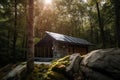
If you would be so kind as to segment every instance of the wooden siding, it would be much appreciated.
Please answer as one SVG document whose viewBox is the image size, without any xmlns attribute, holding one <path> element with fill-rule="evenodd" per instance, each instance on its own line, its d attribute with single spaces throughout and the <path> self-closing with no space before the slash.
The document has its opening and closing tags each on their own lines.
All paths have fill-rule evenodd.
<svg viewBox="0 0 120 80">
<path fill-rule="evenodd" d="M 49 58 L 53 58 L 51 57 L 56 58 L 63 57 L 67 55 L 70 55 L 74 53 L 80 53 L 80 55 L 84 55 L 88 53 L 88 47 L 86 46 L 80 45 L 82 46 L 68 44 L 56 42 L 52 42 L 54 43 L 52 45 L 48 45 L 36 46 L 35 49 L 35 57 Z"/>
<path fill-rule="evenodd" d="M 44 57 L 42 58 L 46 57 L 49 58 L 53 57 L 53 55 L 52 48 L 49 46 L 45 47 L 47 46 L 42 46 L 44 47 L 35 47 L 35 57 Z"/>
</svg>

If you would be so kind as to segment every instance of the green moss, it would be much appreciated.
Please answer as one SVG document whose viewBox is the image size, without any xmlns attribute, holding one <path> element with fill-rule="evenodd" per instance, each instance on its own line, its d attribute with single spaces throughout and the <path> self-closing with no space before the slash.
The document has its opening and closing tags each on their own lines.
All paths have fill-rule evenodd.
<svg viewBox="0 0 120 80">
<path fill-rule="evenodd" d="M 64 74 L 66 70 L 66 68 L 69 64 L 69 56 L 65 56 L 67 57 L 64 57 L 56 61 L 51 64 L 49 69 L 50 71 L 54 71 L 59 73 Z"/>
<path fill-rule="evenodd" d="M 32 73 L 33 78 L 32 76 L 33 79 L 31 80 L 45 80 L 43 78 L 44 74 L 48 71 L 49 67 L 50 66 L 45 64 L 41 64 L 39 65 L 35 65 L 34 70 Z"/>
<path fill-rule="evenodd" d="M 66 56 L 58 60 L 58 62 L 64 61 L 68 61 L 69 60 L 69 56 Z"/>
<path fill-rule="evenodd" d="M 47 71 L 47 77 L 46 78 L 50 80 L 68 80 L 64 75 L 53 71 L 49 71 L 48 73 Z"/>
<path fill-rule="evenodd" d="M 39 64 L 41 65 L 35 65 L 35 67 L 33 73 L 31 74 L 32 78 L 29 79 L 32 80 L 69 80 L 65 77 L 66 69 L 66 68 L 69 64 L 69 56 L 65 56 L 67 57 L 64 57 L 60 59 L 53 61 L 51 65 Z"/>
<path fill-rule="evenodd" d="M 69 64 L 69 56 L 65 56 L 67 57 L 64 57 L 60 59 L 53 61 L 48 70 L 46 74 L 45 75 L 46 80 L 48 79 L 48 80 L 52 79 L 50 80 L 67 80 L 67 79 L 64 75 L 66 72 L 66 68 Z"/>
</svg>

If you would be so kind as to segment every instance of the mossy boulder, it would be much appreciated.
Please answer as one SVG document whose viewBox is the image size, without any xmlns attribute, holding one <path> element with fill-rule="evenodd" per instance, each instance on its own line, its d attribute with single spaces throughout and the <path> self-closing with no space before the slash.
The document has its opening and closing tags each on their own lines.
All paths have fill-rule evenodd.
<svg viewBox="0 0 120 80">
<path fill-rule="evenodd" d="M 63 74 L 66 72 L 66 68 L 69 64 L 69 56 L 65 56 L 67 57 L 64 57 L 60 59 L 53 62 L 52 63 L 50 66 L 49 70 L 57 72 Z"/>
<path fill-rule="evenodd" d="M 26 80 L 44 80 L 43 75 L 44 77 L 44 74 L 48 71 L 49 67 L 49 65 L 47 64 L 39 64 L 41 65 L 36 64 L 32 73 L 28 75 L 28 79 Z"/>
<path fill-rule="evenodd" d="M 46 80 L 68 80 L 67 77 L 65 77 L 66 72 L 66 68 L 69 64 L 69 56 L 65 56 L 67 57 L 64 57 L 60 59 L 53 61 L 49 68 L 44 77 L 45 79 Z"/>
<path fill-rule="evenodd" d="M 69 64 L 69 56 L 65 56 L 67 57 L 64 57 L 60 59 L 52 61 L 50 65 L 46 64 L 39 64 L 41 65 L 36 64 L 33 72 L 29 75 L 28 76 L 27 80 L 68 80 L 66 76 L 65 77 L 66 72 L 66 68 Z"/>
</svg>

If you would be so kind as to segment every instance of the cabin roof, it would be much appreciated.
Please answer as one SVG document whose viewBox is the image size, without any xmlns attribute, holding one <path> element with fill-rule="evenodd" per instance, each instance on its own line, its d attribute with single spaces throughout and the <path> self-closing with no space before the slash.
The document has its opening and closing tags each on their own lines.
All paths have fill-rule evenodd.
<svg viewBox="0 0 120 80">
<path fill-rule="evenodd" d="M 84 39 L 73 37 L 65 35 L 52 32 L 50 32 L 46 31 L 45 33 L 49 36 L 53 38 L 54 40 L 64 42 L 71 43 L 79 45 L 89 45 L 87 46 L 92 45 L 94 44 L 91 44 L 91 43 Z"/>
</svg>

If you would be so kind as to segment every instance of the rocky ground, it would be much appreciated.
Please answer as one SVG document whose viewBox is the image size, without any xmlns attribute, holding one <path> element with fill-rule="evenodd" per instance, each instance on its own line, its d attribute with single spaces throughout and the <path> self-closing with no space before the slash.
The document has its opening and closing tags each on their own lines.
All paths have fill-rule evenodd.
<svg viewBox="0 0 120 80">
<path fill-rule="evenodd" d="M 78 55 L 80 54 L 75 54 L 65 57 L 53 62 L 48 68 L 48 70 L 43 74 L 44 78 L 42 77 L 44 79 L 40 79 L 41 77 L 37 80 L 120 80 L 120 49 L 116 48 L 112 48 L 110 49 L 103 49 L 95 50 L 91 52 L 84 56 L 85 57 Z"/>
<path fill-rule="evenodd" d="M 82 56 L 79 54 L 73 54 L 65 57 L 58 60 L 52 61 L 54 62 L 43 64 L 45 63 L 36 64 L 35 67 L 34 71 L 31 74 L 27 75 L 26 74 L 26 79 L 24 77 L 24 80 L 116 80 L 120 80 L 120 49 L 116 48 L 112 48 L 110 49 L 103 49 L 95 50 L 91 52 L 84 56 Z M 23 79 L 22 77 L 21 79 Z"/>
</svg>

